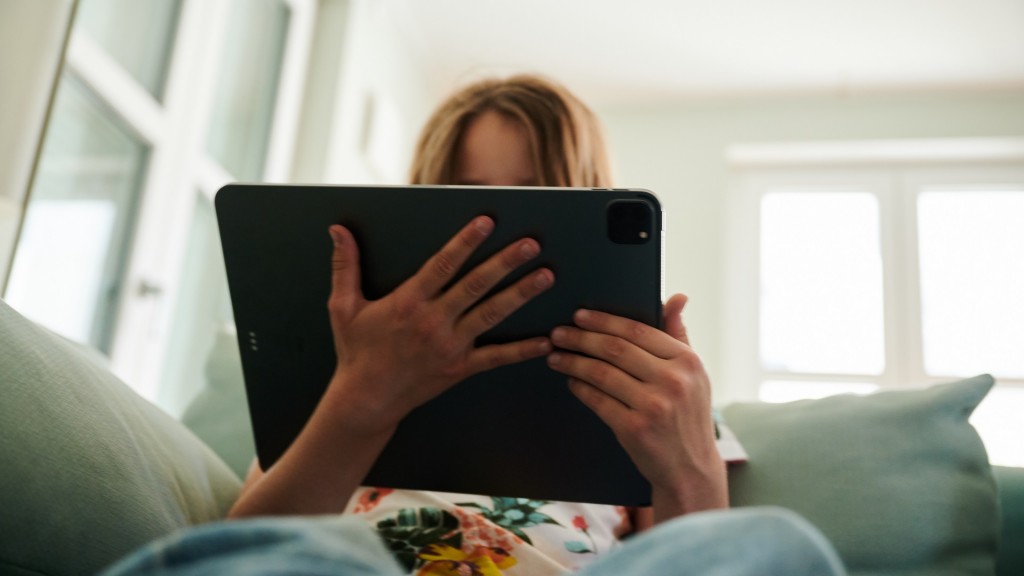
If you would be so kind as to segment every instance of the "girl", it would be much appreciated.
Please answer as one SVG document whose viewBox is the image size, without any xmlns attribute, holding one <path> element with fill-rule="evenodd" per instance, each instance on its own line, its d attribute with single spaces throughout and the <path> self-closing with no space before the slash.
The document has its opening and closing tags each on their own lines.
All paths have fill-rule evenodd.
<svg viewBox="0 0 1024 576">
<path fill-rule="evenodd" d="M 479 217 L 469 224 L 409 280 L 385 298 L 370 302 L 360 292 L 358 249 L 350 232 L 334 225 L 333 288 L 329 308 L 338 358 L 338 369 L 310 422 L 283 457 L 264 475 L 254 465 L 232 517 L 273 514 L 348 512 L 365 515 L 397 553 L 407 569 L 422 571 L 437 562 L 489 563 L 513 573 L 561 572 L 581 567 L 617 544 L 617 538 L 685 513 L 728 507 L 725 465 L 716 448 L 708 378 L 697 354 L 690 348 L 681 314 L 687 298 L 677 293 L 664 305 L 664 331 L 596 311 L 578 310 L 574 325 L 555 327 L 549 337 L 477 349 L 476 337 L 558 281 L 550 270 L 541 268 L 491 298 L 479 300 L 508 273 L 535 257 L 542 248 L 531 238 L 513 243 L 449 288 L 443 288 L 495 225 L 488 217 Z M 624 510 L 614 507 L 357 487 L 399 422 L 410 411 L 473 373 L 543 355 L 552 369 L 567 375 L 570 390 L 608 425 L 652 486 L 652 510 Z M 606 151 L 597 117 L 566 89 L 536 76 L 517 76 L 503 80 L 487 80 L 468 86 L 443 102 L 426 123 L 416 149 L 410 177 L 413 184 L 612 187 Z M 409 511 L 447 522 L 444 530 Z M 422 523 L 397 529 L 404 522 Z"/>
<path fill-rule="evenodd" d="M 472 221 L 405 283 L 383 299 L 367 302 L 360 292 L 358 250 L 351 234 L 339 225 L 329 230 L 334 241 L 332 294 L 328 305 L 339 365 L 318 407 L 296 441 L 265 475 L 254 465 L 231 516 L 305 515 L 301 518 L 250 519 L 198 527 L 153 543 L 113 566 L 106 576 L 230 574 L 269 575 L 277 574 L 399 576 L 404 572 L 430 576 L 526 574 L 549 575 L 580 568 L 580 576 L 733 574 L 738 575 L 842 576 L 845 572 L 829 542 L 812 526 L 791 512 L 776 509 L 708 510 L 727 507 L 725 466 L 715 447 L 708 377 L 690 345 L 680 315 L 687 298 L 676 294 L 665 305 L 664 332 L 592 310 L 579 310 L 572 326 L 555 327 L 549 337 L 478 348 L 474 338 L 556 282 L 551 270 L 539 269 L 502 292 L 481 300 L 508 272 L 534 257 L 541 248 L 530 238 L 515 242 L 445 290 L 454 273 L 494 227 L 493 221 L 481 216 Z M 613 507 L 460 495 L 357 488 L 396 425 L 409 411 L 473 373 L 538 356 L 567 377 L 571 391 L 609 425 L 653 488 L 653 510 L 637 511 L 632 518 Z M 596 119 L 579 101 L 558 86 L 533 76 L 475 83 L 447 100 L 428 122 L 416 152 L 412 182 L 439 184 L 609 186 L 607 163 Z M 607 553 L 620 536 L 656 523 L 660 525 Z"/>
</svg>

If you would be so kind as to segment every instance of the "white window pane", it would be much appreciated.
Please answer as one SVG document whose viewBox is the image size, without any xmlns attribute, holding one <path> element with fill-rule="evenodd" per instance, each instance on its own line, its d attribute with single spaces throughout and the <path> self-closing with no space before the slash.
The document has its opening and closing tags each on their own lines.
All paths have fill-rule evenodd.
<svg viewBox="0 0 1024 576">
<path fill-rule="evenodd" d="M 282 0 L 234 0 L 229 29 L 225 39 L 225 49 L 207 141 L 207 150 L 236 180 L 261 180 L 262 176 L 272 123 L 290 16 L 288 6 Z"/>
<path fill-rule="evenodd" d="M 159 405 L 173 415 L 181 415 L 190 401 L 201 389 L 205 381 L 205 366 L 218 331 L 234 324 L 223 256 L 213 203 L 203 194 L 197 192 L 195 208 L 189 233 L 188 242 L 163 373 L 163 380 L 157 401 Z"/>
<path fill-rule="evenodd" d="M 993 464 L 1003 466 L 1024 467 L 1024 419 L 1020 418 L 1024 411 L 1024 388 L 997 385 L 982 402 L 971 417 L 971 422 L 977 429 L 985 444 L 990 460 Z"/>
<path fill-rule="evenodd" d="M 106 50 L 109 55 L 113 58 L 147 90 L 158 99 L 162 96 L 182 0 L 82 0 L 79 4 L 75 26 L 83 30 Z"/>
<path fill-rule="evenodd" d="M 870 383 L 840 382 L 820 382 L 771 380 L 762 383 L 759 393 L 759 399 L 764 402 L 779 403 L 805 399 L 817 399 L 840 394 L 856 394 L 860 395 L 872 393 L 878 390 L 878 385 Z"/>
<path fill-rule="evenodd" d="M 73 340 L 87 342 L 91 340 L 96 304 L 103 296 L 102 272 L 110 245 L 116 210 L 115 202 L 99 200 L 55 200 L 37 199 L 27 213 L 18 244 L 19 256 L 6 293 L 6 299 L 24 315 Z"/>
<path fill-rule="evenodd" d="M 873 375 L 882 373 L 885 367 L 882 267 L 877 199 L 870 193 L 848 192 L 834 193 L 774 192 L 764 195 L 761 208 L 760 352 L 763 369 L 775 371 Z"/>
<path fill-rule="evenodd" d="M 6 294 L 8 302 L 25 315 L 68 337 L 91 344 L 101 350 L 108 352 L 134 225 L 141 181 L 147 165 L 148 149 L 113 113 L 73 76 L 66 75 L 62 78 L 52 117 L 48 127 L 39 169 L 34 181 Z"/>
<path fill-rule="evenodd" d="M 1024 189 L 1016 191 L 950 191 L 921 193 L 918 200 L 923 338 L 925 370 L 930 374 L 938 376 L 964 376 L 986 373 L 1007 377 L 1024 378 Z"/>
</svg>

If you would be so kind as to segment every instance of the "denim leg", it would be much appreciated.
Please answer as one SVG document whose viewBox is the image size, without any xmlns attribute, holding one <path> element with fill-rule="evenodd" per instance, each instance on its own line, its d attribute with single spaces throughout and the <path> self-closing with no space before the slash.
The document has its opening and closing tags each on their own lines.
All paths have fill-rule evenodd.
<svg viewBox="0 0 1024 576">
<path fill-rule="evenodd" d="M 359 576 L 400 576 L 404 573 L 375 533 L 359 519 L 333 516 L 312 518 L 278 518 L 222 522 L 194 528 L 163 538 L 137 551 L 106 570 L 102 576 L 128 576 L 154 574 L 189 576 L 232 574 L 260 575 L 285 574 Z M 841 576 L 846 573 L 830 544 L 813 526 L 794 513 L 778 508 L 750 508 L 693 514 L 666 523 L 631 539 L 621 548 L 582 570 L 580 576 L 650 576 L 668 574 L 683 576 L 749 576 L 753 575 L 814 576 Z"/>
<path fill-rule="evenodd" d="M 761 507 L 691 514 L 660 525 L 649 531 L 631 538 L 624 546 L 580 571 L 580 576 L 649 576 L 670 574 L 680 576 L 741 576 L 764 575 L 797 576 L 842 576 L 845 571 L 833 547 L 817 529 L 797 514 L 781 508 Z"/>
<path fill-rule="evenodd" d="M 309 518 L 267 518 L 222 522 L 197 527 L 168 536 L 139 549 L 106 570 L 102 576 L 156 575 L 189 576 L 235 574 L 260 575 L 301 574 L 311 576 L 400 576 L 404 573 L 377 535 L 360 519 L 332 516 Z"/>
</svg>

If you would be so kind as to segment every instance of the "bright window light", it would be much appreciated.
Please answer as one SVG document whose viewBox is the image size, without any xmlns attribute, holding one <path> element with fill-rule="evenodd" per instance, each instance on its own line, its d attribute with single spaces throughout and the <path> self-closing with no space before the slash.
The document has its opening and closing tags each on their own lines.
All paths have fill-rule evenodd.
<svg viewBox="0 0 1024 576">
<path fill-rule="evenodd" d="M 918 200 L 924 365 L 928 374 L 938 376 L 968 376 L 985 373 L 1011 378 L 1024 378 L 1024 189 L 1013 191 L 991 192 L 975 190 L 932 192 L 921 193 Z"/>
<path fill-rule="evenodd" d="M 819 382 L 771 380 L 763 382 L 759 391 L 759 399 L 764 402 L 777 403 L 782 403 L 806 399 L 817 399 L 840 394 L 855 394 L 860 395 L 869 394 L 878 390 L 878 385 L 866 383 L 824 381 Z"/>
<path fill-rule="evenodd" d="M 977 408 L 971 418 L 971 422 L 977 429 L 984 442 L 989 455 L 990 462 L 995 465 L 1017 467 L 1024 467 L 1024 446 L 1021 441 L 1024 437 L 1024 423 L 1020 417 L 1024 412 L 1024 388 L 1016 387 L 996 386 Z"/>
<path fill-rule="evenodd" d="M 111 200 L 35 200 L 28 210 L 20 240 L 18 258 L 15 263 L 6 295 L 8 302 L 26 316 L 71 339 L 81 342 L 90 342 L 97 300 L 103 296 L 103 272 L 113 232 L 117 206 Z"/>
<path fill-rule="evenodd" d="M 761 279 L 760 348 L 762 365 L 765 370 L 810 373 L 878 375 L 885 369 L 882 266 L 879 226 L 879 206 L 874 194 L 858 192 L 780 192 L 766 193 L 761 206 Z"/>
</svg>

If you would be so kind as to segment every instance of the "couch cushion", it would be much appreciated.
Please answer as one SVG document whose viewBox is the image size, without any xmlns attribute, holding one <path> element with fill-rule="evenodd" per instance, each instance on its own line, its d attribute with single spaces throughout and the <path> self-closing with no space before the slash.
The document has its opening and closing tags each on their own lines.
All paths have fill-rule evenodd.
<svg viewBox="0 0 1024 576">
<path fill-rule="evenodd" d="M 725 418 L 749 453 L 750 461 L 730 470 L 730 495 L 734 506 L 772 504 L 790 508 L 816 524 L 833 543 L 852 575 L 875 575 L 993 574 L 999 529 L 999 513 L 995 482 L 983 444 L 967 419 L 994 383 L 990 376 L 982 376 L 925 389 L 884 392 L 866 396 L 847 395 L 781 404 L 736 404 L 724 408 Z"/>
<path fill-rule="evenodd" d="M 1019 576 L 1024 574 L 1024 468 L 998 467 L 993 467 L 999 490 L 1002 518 L 1002 539 L 997 564 L 997 575 L 1002 576 Z"/>
<path fill-rule="evenodd" d="M 140 397 L 114 376 L 92 352 L 28 321 L 0 300 L 0 463 L 0 574 L 75 574 L 95 572 L 138 546 L 183 526 L 222 518 L 236 497 L 241 483 L 235 474 L 184 426 Z"/>
</svg>

